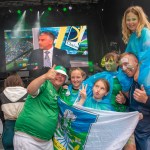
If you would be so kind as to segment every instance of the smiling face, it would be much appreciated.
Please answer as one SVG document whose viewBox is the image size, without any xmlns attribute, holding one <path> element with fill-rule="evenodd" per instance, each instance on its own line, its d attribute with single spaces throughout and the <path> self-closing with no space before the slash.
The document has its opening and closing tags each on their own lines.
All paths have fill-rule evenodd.
<svg viewBox="0 0 150 150">
<path fill-rule="evenodd" d="M 52 82 L 54 86 L 57 90 L 65 83 L 66 77 L 66 76 L 62 74 L 57 72 L 55 78 Z"/>
<path fill-rule="evenodd" d="M 129 30 L 133 31 L 132 32 L 136 31 L 137 27 L 139 23 L 139 21 L 138 16 L 131 12 L 129 12 L 126 16 L 126 24 Z"/>
<path fill-rule="evenodd" d="M 134 55 L 128 54 L 124 56 L 123 56 L 120 61 L 120 66 L 125 73 L 125 75 L 126 73 L 128 77 L 134 77 L 135 73 L 136 74 L 138 67 L 138 62 L 136 58 L 137 57 L 132 56 Z"/>
<path fill-rule="evenodd" d="M 101 99 L 105 96 L 107 95 L 108 91 L 108 87 L 106 86 L 109 86 L 105 83 L 106 82 L 100 79 L 99 81 L 98 79 L 97 83 L 96 81 L 93 87 L 93 97 L 96 99 Z"/>
<path fill-rule="evenodd" d="M 71 82 L 73 86 L 74 89 L 79 89 L 81 84 L 84 79 L 83 74 L 82 76 L 82 71 L 80 70 L 76 70 L 78 69 L 74 70 L 71 72 Z"/>
</svg>

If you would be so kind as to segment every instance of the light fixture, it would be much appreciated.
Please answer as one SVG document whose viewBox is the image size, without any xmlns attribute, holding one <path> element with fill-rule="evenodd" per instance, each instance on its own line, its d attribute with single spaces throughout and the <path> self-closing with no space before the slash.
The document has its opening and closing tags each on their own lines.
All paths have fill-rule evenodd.
<svg viewBox="0 0 150 150">
<path fill-rule="evenodd" d="M 17 12 L 19 14 L 23 13 L 22 12 L 22 11 L 18 9 Z"/>
<path fill-rule="evenodd" d="M 67 8 L 65 7 L 63 7 L 63 12 L 67 12 Z"/>
<path fill-rule="evenodd" d="M 52 7 L 48 7 L 48 9 L 47 7 L 48 11 L 52 11 Z"/>
<path fill-rule="evenodd" d="M 70 10 L 72 10 L 72 6 L 70 4 L 68 8 Z"/>
</svg>

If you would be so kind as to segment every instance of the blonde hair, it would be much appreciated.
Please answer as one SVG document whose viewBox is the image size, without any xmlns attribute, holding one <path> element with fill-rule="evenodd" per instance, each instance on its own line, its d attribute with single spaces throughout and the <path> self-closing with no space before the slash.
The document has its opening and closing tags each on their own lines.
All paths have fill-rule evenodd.
<svg viewBox="0 0 150 150">
<path fill-rule="evenodd" d="M 72 67 L 69 72 L 70 77 L 71 77 L 72 72 L 76 70 L 80 71 L 83 78 L 84 80 L 86 78 L 86 74 L 81 68 L 77 67 Z"/>
<path fill-rule="evenodd" d="M 127 44 L 130 36 L 132 32 L 127 28 L 126 22 L 126 18 L 127 14 L 131 12 L 137 16 L 139 21 L 139 23 L 136 30 L 137 37 L 140 37 L 141 35 L 141 29 L 142 31 L 143 27 L 146 27 L 150 29 L 150 24 L 148 20 L 148 18 L 144 11 L 143 11 L 142 7 L 138 6 L 132 6 L 128 8 L 124 13 L 124 15 L 122 19 L 122 32 L 123 38 L 122 38 L 125 44 Z"/>
</svg>

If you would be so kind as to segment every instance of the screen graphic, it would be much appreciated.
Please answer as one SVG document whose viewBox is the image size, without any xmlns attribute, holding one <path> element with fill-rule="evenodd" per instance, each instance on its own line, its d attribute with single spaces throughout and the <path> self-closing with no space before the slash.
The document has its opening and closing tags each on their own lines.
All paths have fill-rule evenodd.
<svg viewBox="0 0 150 150">
<path fill-rule="evenodd" d="M 38 36 L 40 32 L 48 31 L 53 33 L 54 34 L 56 38 L 54 43 L 54 47 L 64 50 L 70 55 L 70 59 L 71 67 L 87 67 L 88 65 L 88 45 L 87 30 L 87 26 L 83 25 L 81 26 L 68 26 L 54 27 L 50 27 L 34 28 L 27 30 L 21 30 L 17 31 L 11 30 L 4 30 L 5 46 L 5 55 L 6 67 L 6 71 L 19 70 L 27 70 L 29 56 L 32 51 L 39 48 L 38 40 Z"/>
</svg>

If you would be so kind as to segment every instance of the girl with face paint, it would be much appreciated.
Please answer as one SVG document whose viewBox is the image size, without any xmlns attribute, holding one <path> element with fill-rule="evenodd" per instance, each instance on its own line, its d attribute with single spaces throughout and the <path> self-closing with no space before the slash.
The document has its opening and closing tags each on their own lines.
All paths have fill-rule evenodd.
<svg viewBox="0 0 150 150">
<path fill-rule="evenodd" d="M 101 66 L 105 68 L 105 69 L 108 74 L 112 74 L 111 75 L 110 77 L 112 81 L 111 83 L 113 84 L 109 85 L 112 87 L 112 93 L 110 99 L 111 97 L 111 103 L 113 106 L 115 111 L 122 112 L 126 110 L 126 106 L 124 104 L 120 104 L 116 101 L 116 97 L 119 92 L 122 91 L 122 88 L 117 77 L 118 71 L 117 71 L 119 64 L 119 54 L 117 52 L 113 51 L 113 52 L 108 53 L 103 57 L 101 62 Z"/>
<path fill-rule="evenodd" d="M 114 51 L 114 52 L 107 53 L 102 59 L 101 64 L 101 66 L 105 68 L 105 70 L 112 72 L 118 71 L 117 70 L 118 66 L 119 54 L 116 54 L 118 53 Z"/>
<path fill-rule="evenodd" d="M 119 101 L 116 96 L 119 94 L 119 93 L 123 95 L 123 94 L 121 91 L 125 92 L 127 93 L 130 87 L 132 80 L 128 81 L 125 79 L 128 79 L 124 73 L 122 71 L 118 70 L 119 63 L 119 59 L 120 57 L 117 52 L 113 51 L 113 52 L 108 53 L 103 57 L 101 62 L 101 66 L 105 68 L 105 71 L 100 72 L 93 75 L 88 78 L 84 81 L 83 82 L 84 85 L 88 85 L 87 86 L 85 89 L 87 97 L 94 97 L 93 87 L 95 83 L 98 79 L 106 79 L 108 82 L 110 87 L 109 91 L 107 95 L 105 95 L 105 99 L 107 99 L 111 107 L 111 111 L 125 112 L 126 111 L 126 107 L 125 102 L 127 100 L 122 95 L 121 99 L 119 96 Z M 134 135 L 132 135 L 130 139 L 125 148 L 125 150 L 134 150 L 135 144 L 134 139 Z M 85 102 L 84 106 L 86 106 L 86 103 L 88 102 Z M 122 96 L 123 97 L 123 102 L 122 100 Z M 83 101 L 81 104 L 82 105 Z M 120 101 L 121 100 L 121 103 Z M 131 149 L 132 148 L 134 149 Z"/>
<path fill-rule="evenodd" d="M 103 78 L 107 80 L 109 83 L 110 87 L 110 91 L 106 98 L 109 99 L 112 106 L 114 108 L 113 111 L 123 112 L 126 111 L 126 107 L 123 103 L 119 103 L 116 101 L 116 97 L 119 92 L 122 91 L 122 82 L 120 85 L 120 78 L 118 78 L 118 72 L 119 58 L 119 54 L 115 51 L 114 51 L 107 53 L 102 59 L 101 64 L 105 69 L 105 71 L 100 72 L 93 75 L 88 78 L 84 81 L 83 82 L 84 85 L 88 84 L 86 92 L 88 96 L 93 96 L 92 89 L 96 80 Z M 125 81 L 123 77 L 123 80 L 122 80 L 125 85 L 126 79 Z"/>
<path fill-rule="evenodd" d="M 126 82 L 126 78 L 119 78 L 124 74 L 120 74 L 119 70 L 118 72 L 118 66 L 120 65 L 119 58 L 120 60 L 120 56 L 116 54 L 112 53 L 109 53 L 105 55 L 102 60 L 102 65 L 107 71 L 108 73 L 112 72 L 117 74 L 113 74 L 111 78 L 112 78 L 113 82 L 112 86 L 113 88 L 111 98 L 111 102 L 114 107 L 116 111 L 126 111 L 126 106 L 124 105 L 126 100 L 124 96 L 125 94 L 126 96 L 128 92 L 121 92 L 124 85 L 122 84 Z M 136 63 L 134 59 L 131 63 L 128 59 L 124 59 L 122 60 L 123 66 L 122 70 L 123 69 L 127 70 L 131 70 L 126 73 L 131 73 L 136 71 L 137 65 L 137 61 Z M 135 141 L 135 139 L 134 134 L 132 134 L 124 148 L 124 150 L 136 150 Z"/>
</svg>

